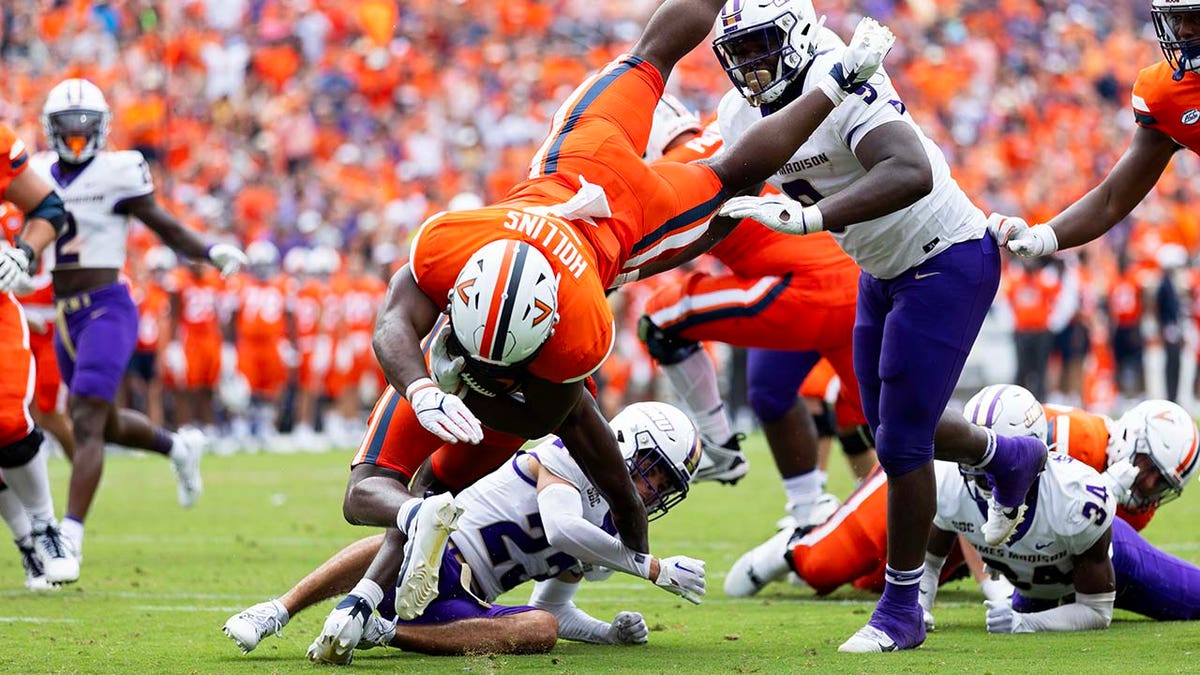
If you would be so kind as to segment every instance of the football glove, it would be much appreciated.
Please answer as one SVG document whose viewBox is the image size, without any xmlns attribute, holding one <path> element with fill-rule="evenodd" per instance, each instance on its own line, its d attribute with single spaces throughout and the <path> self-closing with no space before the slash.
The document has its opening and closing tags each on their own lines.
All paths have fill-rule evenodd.
<svg viewBox="0 0 1200 675">
<path fill-rule="evenodd" d="M 870 17 L 861 19 L 849 44 L 843 53 L 841 61 L 834 64 L 828 75 L 816 84 L 835 104 L 839 104 L 865 84 L 880 68 L 885 57 L 895 42 L 895 37 L 890 30 Z"/>
<path fill-rule="evenodd" d="M 649 630 L 642 615 L 638 612 L 622 611 L 617 614 L 609 627 L 606 640 L 609 644 L 624 645 L 647 644 Z"/>
<path fill-rule="evenodd" d="M 1004 600 L 988 600 L 984 602 L 987 608 L 986 617 L 986 626 L 989 633 L 1017 633 L 1021 624 L 1021 615 L 1013 609 L 1011 601 L 1006 599 Z"/>
<path fill-rule="evenodd" d="M 805 235 L 823 230 L 823 216 L 816 206 L 807 206 L 784 196 L 772 195 L 763 197 L 755 196 L 747 196 L 735 197 L 725 202 L 719 210 L 719 215 L 737 219 L 749 218 L 759 222 L 769 228 L 782 233 Z"/>
<path fill-rule="evenodd" d="M 30 263 L 30 257 L 24 249 L 13 247 L 0 251 L 0 292 L 7 292 L 13 289 L 22 276 L 27 275 Z"/>
<path fill-rule="evenodd" d="M 463 442 L 477 445 L 483 438 L 483 432 L 479 421 L 459 397 L 443 392 L 430 378 L 422 378 L 409 385 L 406 395 L 421 425 L 436 436 L 449 443 Z"/>
<path fill-rule="evenodd" d="M 208 249 L 209 260 L 220 270 L 223 277 L 227 277 L 237 272 L 249 262 L 245 253 L 237 247 L 229 244 L 218 243 L 211 245 Z"/>
<path fill-rule="evenodd" d="M 988 229 L 999 246 L 1008 248 L 1011 252 L 1022 257 L 1038 257 L 1051 254 L 1058 250 L 1057 236 L 1052 228 L 1045 224 L 1029 225 L 1024 219 L 993 213 L 988 217 Z"/>
<path fill-rule="evenodd" d="M 446 325 L 434 338 L 430 346 L 430 367 L 432 378 L 443 392 L 457 396 L 462 396 L 464 384 L 460 376 L 465 366 L 465 358 L 461 356 L 452 357 L 448 350 L 448 342 L 451 330 L 450 326 Z"/>
<path fill-rule="evenodd" d="M 1132 488 L 1139 474 L 1138 468 L 1128 458 L 1113 463 L 1101 474 L 1108 484 L 1118 504 L 1129 506 L 1131 501 L 1131 494 Z"/>
<path fill-rule="evenodd" d="M 699 604 L 706 591 L 705 566 L 704 561 L 684 556 L 675 556 L 659 560 L 659 573 L 655 583 L 669 592 L 679 596 L 695 604 Z"/>
</svg>

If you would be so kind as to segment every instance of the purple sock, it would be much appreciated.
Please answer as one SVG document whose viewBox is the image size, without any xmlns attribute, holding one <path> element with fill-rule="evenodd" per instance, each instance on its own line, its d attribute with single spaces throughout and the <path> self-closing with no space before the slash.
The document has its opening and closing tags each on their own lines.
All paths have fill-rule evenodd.
<svg viewBox="0 0 1200 675">
<path fill-rule="evenodd" d="M 918 605 L 920 581 L 924 573 L 924 565 L 908 572 L 896 570 L 888 565 L 885 574 L 886 582 L 880 605 L 902 608 L 910 608 Z"/>
<path fill-rule="evenodd" d="M 162 428 L 155 428 L 153 440 L 151 446 L 148 450 L 165 456 L 169 454 L 173 446 L 173 438 L 171 434 Z"/>
</svg>

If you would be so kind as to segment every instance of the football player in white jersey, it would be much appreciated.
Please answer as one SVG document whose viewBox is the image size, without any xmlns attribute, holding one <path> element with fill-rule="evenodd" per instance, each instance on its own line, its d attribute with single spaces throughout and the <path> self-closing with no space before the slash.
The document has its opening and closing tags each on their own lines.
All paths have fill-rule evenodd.
<svg viewBox="0 0 1200 675">
<path fill-rule="evenodd" d="M 69 404 L 76 446 L 63 534 L 80 554 L 84 523 L 100 480 L 105 441 L 159 453 L 170 458 L 179 482 L 179 500 L 190 507 L 200 490 L 199 446 L 152 425 L 142 413 L 113 406 L 117 390 L 136 343 L 137 313 L 127 287 L 117 279 L 126 257 L 125 245 L 130 216 L 146 224 L 170 247 L 191 258 L 208 260 L 228 274 L 241 267 L 246 257 L 235 245 L 210 243 L 184 226 L 157 203 L 149 167 L 139 151 L 104 151 L 111 113 L 101 90 L 85 79 L 68 79 L 52 88 L 40 116 L 51 153 L 41 153 L 30 160 L 33 170 L 54 187 L 73 216 L 57 237 L 52 269 L 57 315 L 56 352 L 62 377 L 70 391 Z"/>
<path fill-rule="evenodd" d="M 731 198 L 719 211 L 722 216 L 753 218 L 778 231 L 801 235 L 828 229 L 862 269 L 854 332 L 854 364 L 866 417 L 875 435 L 878 458 L 888 476 L 888 562 L 886 589 L 868 624 L 839 648 L 850 653 L 915 648 L 926 639 L 916 595 L 923 572 L 924 541 L 936 506 L 933 463 L 935 431 L 998 286 L 1000 269 L 997 244 L 987 233 L 986 219 L 954 182 L 941 151 L 915 124 L 883 69 L 835 109 L 785 165 L 768 180 L 783 196 Z M 734 143 L 753 123 L 820 85 L 818 76 L 841 59 L 845 44 L 822 24 L 809 0 L 781 0 L 771 3 L 728 0 L 717 19 L 713 48 L 735 87 L 720 103 L 718 115 L 722 138 Z M 1020 521 L 1024 497 L 1046 459 L 1046 446 L 1031 438 L 1007 439 L 969 431 L 937 445 L 939 457 L 985 468 L 997 486 L 989 510 L 987 537 L 997 544 L 1007 539 Z"/>
<path fill-rule="evenodd" d="M 313 660 L 348 663 L 354 649 L 390 644 L 409 651 L 444 654 L 478 651 L 532 652 L 549 650 L 557 638 L 608 644 L 642 644 L 649 637 L 641 614 L 621 611 L 611 623 L 592 618 L 571 602 L 585 569 L 589 579 L 602 579 L 616 569 L 651 580 L 664 589 L 698 603 L 705 590 L 704 562 L 680 556 L 660 560 L 628 549 L 615 534 L 609 507 L 558 439 L 551 438 L 522 453 L 457 496 L 456 503 L 465 511 L 445 550 L 436 599 L 418 619 L 397 622 L 380 586 L 364 578 L 331 614 L 308 654 Z M 653 520 L 684 499 L 702 453 L 695 429 L 683 411 L 663 403 L 651 402 L 630 405 L 611 421 L 635 485 Z M 297 612 L 352 584 L 336 557 L 279 599 L 253 606 L 227 621 L 224 631 L 247 653 L 263 638 L 280 629 Z M 491 604 L 501 594 L 531 579 L 538 579 L 529 606 L 508 607 Z M 325 593 L 302 591 L 305 585 Z"/>
</svg>

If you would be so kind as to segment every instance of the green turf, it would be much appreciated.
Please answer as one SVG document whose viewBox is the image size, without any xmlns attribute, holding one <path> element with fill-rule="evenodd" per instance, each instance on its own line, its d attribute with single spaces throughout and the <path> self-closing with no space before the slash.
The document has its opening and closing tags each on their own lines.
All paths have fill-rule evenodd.
<svg viewBox="0 0 1200 675">
<path fill-rule="evenodd" d="M 24 591 L 16 549 L 0 547 L 0 673 L 71 672 L 170 673 L 284 672 L 313 670 L 303 656 L 332 602 L 295 617 L 281 639 L 269 638 L 252 654 L 244 657 L 219 630 L 226 617 L 242 608 L 278 594 L 341 545 L 366 532 L 343 523 L 340 507 L 348 454 L 330 453 L 321 455 L 208 457 L 204 465 L 206 492 L 194 511 L 179 510 L 169 467 L 158 458 L 114 457 L 108 462 L 99 499 L 89 521 L 82 582 L 54 594 L 32 595 Z M 742 552 L 770 535 L 784 498 L 760 438 L 749 443 L 754 470 L 739 487 L 701 485 L 671 515 L 651 527 L 656 554 L 684 554 L 707 559 L 711 594 L 700 607 L 692 606 L 641 581 L 620 575 L 580 591 L 578 605 L 606 620 L 620 610 L 641 610 L 653 630 L 648 647 L 624 648 L 562 643 L 550 654 L 530 657 L 428 658 L 392 650 L 360 652 L 352 668 L 359 671 L 466 672 L 702 672 L 767 673 L 867 671 L 1009 673 L 1036 672 L 1192 672 L 1200 650 L 1200 626 L 1150 623 L 1120 612 L 1110 631 L 1060 635 L 989 636 L 984 630 L 981 595 L 962 581 L 941 592 L 937 631 L 919 651 L 863 658 L 835 653 L 837 645 L 865 621 L 874 601 L 863 594 L 843 590 L 828 599 L 815 600 L 810 592 L 778 583 L 753 600 L 725 599 L 721 590 L 724 572 Z M 1191 561 L 1200 561 L 1200 489 L 1195 488 L 1161 512 L 1146 533 L 1150 540 Z M 60 510 L 67 476 L 62 460 L 51 465 Z M 835 457 L 834 488 L 845 494 L 850 482 Z M 513 604 L 527 599 L 527 588 L 505 598 Z"/>
</svg>

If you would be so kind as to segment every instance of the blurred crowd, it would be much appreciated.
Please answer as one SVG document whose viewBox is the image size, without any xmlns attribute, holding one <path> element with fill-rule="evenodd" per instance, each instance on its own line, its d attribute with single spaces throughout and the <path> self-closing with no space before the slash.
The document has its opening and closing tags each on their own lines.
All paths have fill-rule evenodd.
<svg viewBox="0 0 1200 675">
<path fill-rule="evenodd" d="M 381 292 L 383 281 L 406 260 L 408 239 L 425 217 L 450 205 L 468 206 L 497 198 L 521 177 L 558 104 L 587 73 L 628 47 L 657 3 L 650 0 L 111 0 L 31 0 L 0 5 L 0 119 L 14 124 L 25 142 L 45 148 L 37 116 L 48 89 L 65 77 L 84 76 L 100 85 L 114 111 L 109 148 L 136 148 L 152 160 L 160 200 L 187 223 L 241 243 L 270 242 L 277 253 L 272 282 L 292 293 L 313 283 L 338 296 L 361 283 Z M 887 66 L 911 113 L 944 150 L 961 185 L 982 209 L 1023 215 L 1031 222 L 1050 216 L 1094 185 L 1123 150 L 1134 125 L 1128 97 L 1138 69 L 1161 59 L 1145 0 L 909 0 L 819 0 L 814 4 L 833 30 L 848 37 L 861 12 L 885 21 L 900 38 Z M 1159 384 L 1163 361 L 1195 359 L 1192 259 L 1200 250 L 1198 158 L 1183 152 L 1134 216 L 1101 241 L 1049 264 L 1010 263 L 993 327 L 1018 335 L 1020 376 L 1064 400 L 1111 408 Z M 612 406 L 655 387 L 654 370 L 631 331 L 647 290 L 635 285 L 614 299 L 624 323 L 617 351 L 604 371 Z M 668 89 L 703 116 L 714 110 L 729 81 L 703 45 L 677 68 Z M 356 398 L 325 384 L 319 393 L 325 409 L 339 409 L 356 428 L 371 397 L 366 374 L 353 373 Z M 168 282 L 166 270 L 151 270 L 153 236 L 135 227 L 128 277 L 148 288 Z M 288 357 L 288 382 L 272 424 L 296 419 L 297 359 Z M 177 335 L 165 334 L 154 347 L 162 373 Z M 325 318 L 331 340 L 357 331 Z M 235 329 L 222 340 L 237 340 L 232 312 L 217 319 Z M 167 395 L 166 417 L 178 416 L 180 407 Z M 1190 391 L 1193 378 L 1163 384 Z M 1043 311 L 1026 312 L 1035 295 Z M 281 270 L 291 255 L 292 277 Z"/>
</svg>

